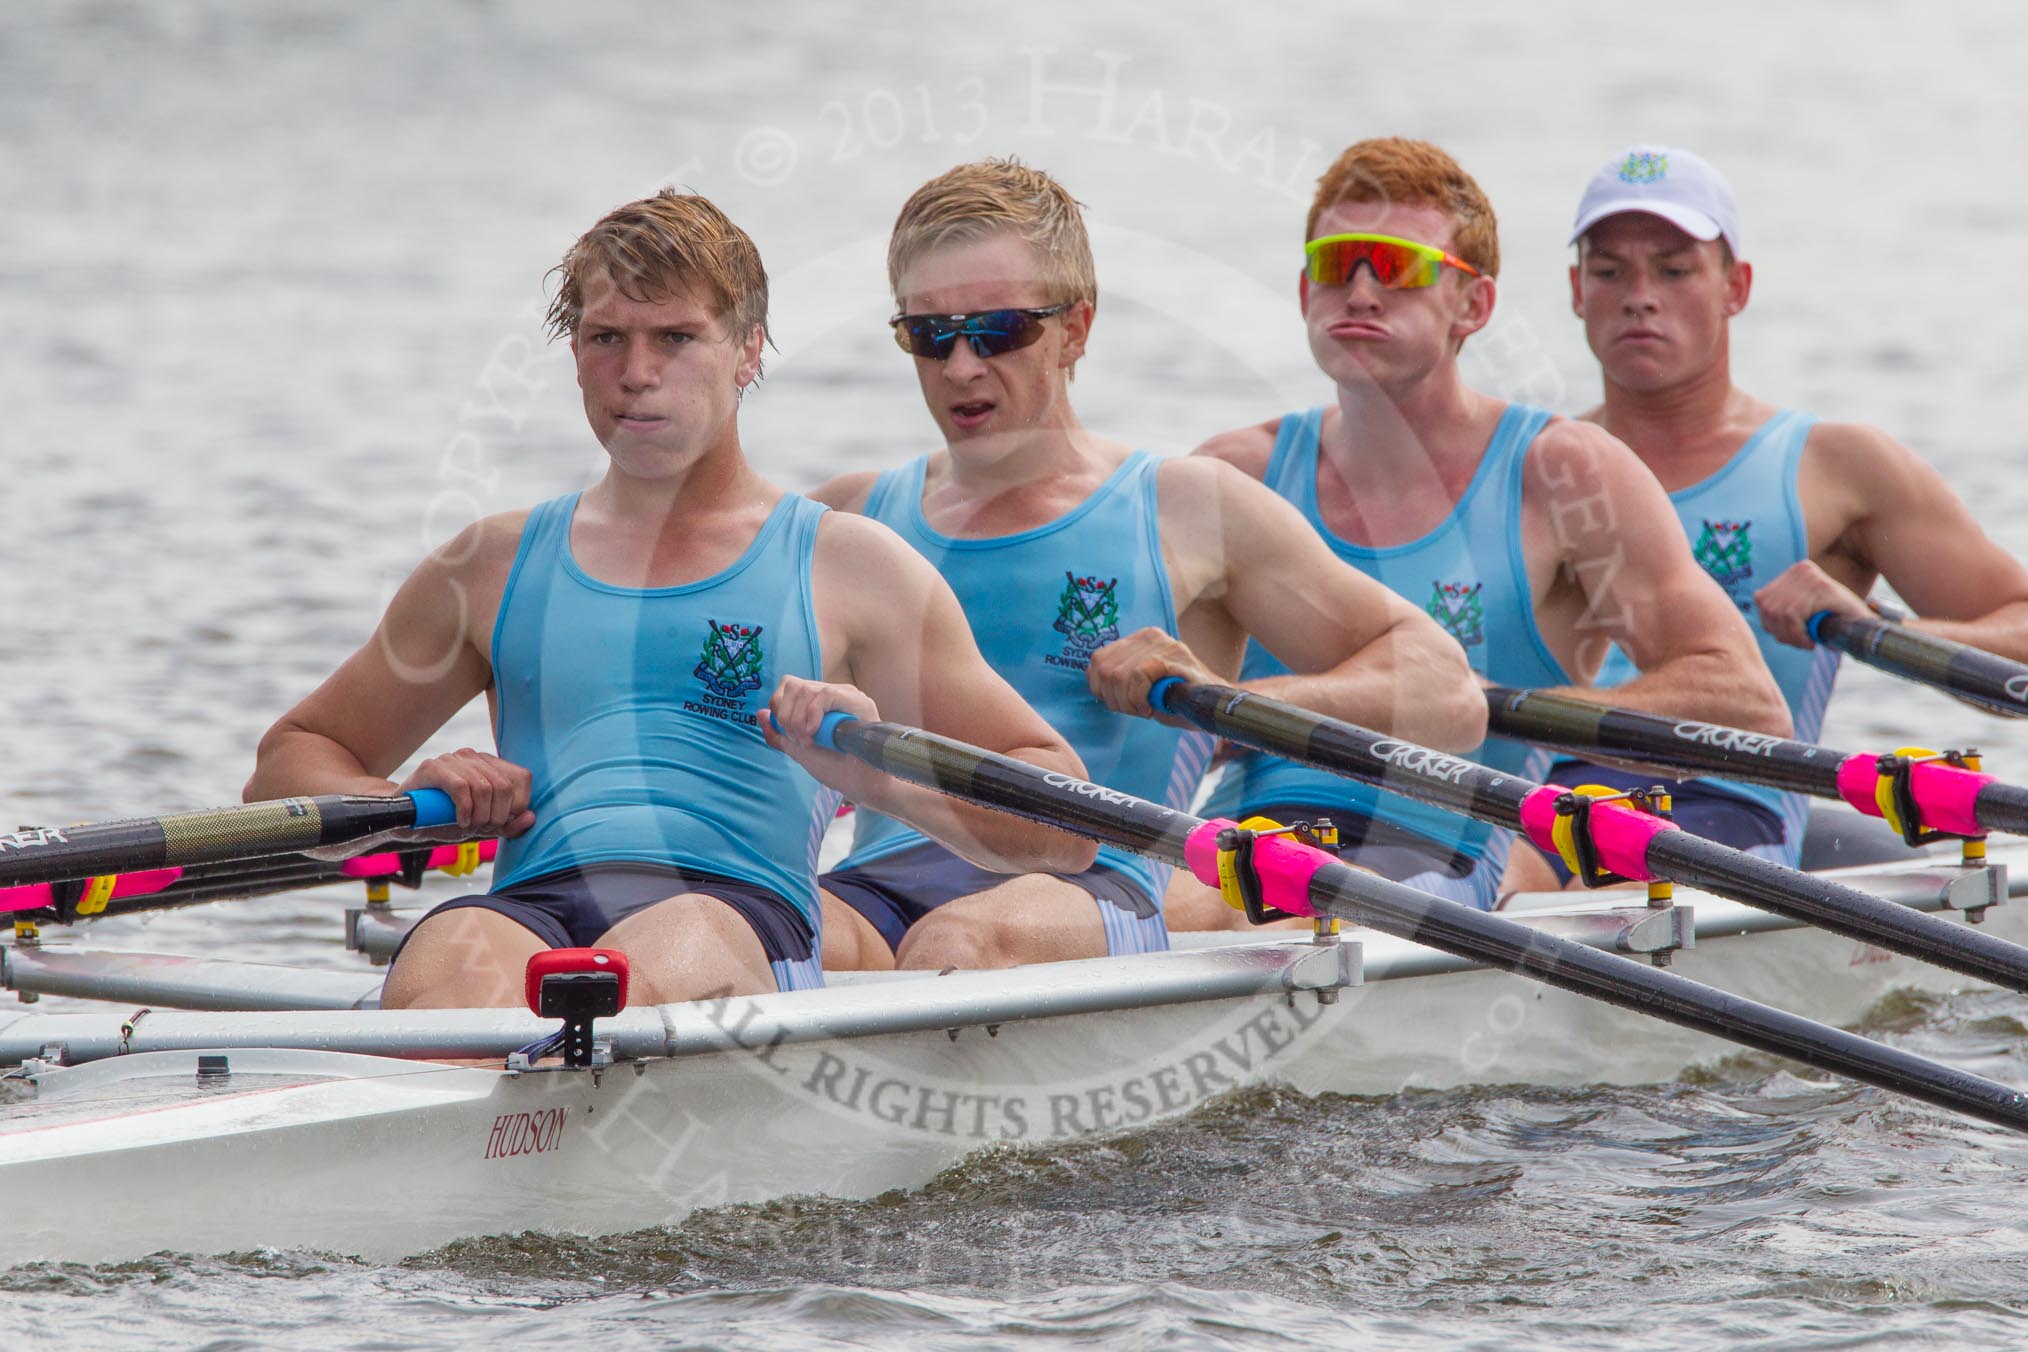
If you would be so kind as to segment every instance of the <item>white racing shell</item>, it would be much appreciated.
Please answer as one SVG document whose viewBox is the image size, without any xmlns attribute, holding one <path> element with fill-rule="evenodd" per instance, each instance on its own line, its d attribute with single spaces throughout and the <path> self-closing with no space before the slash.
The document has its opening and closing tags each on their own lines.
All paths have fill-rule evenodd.
<svg viewBox="0 0 2028 1352">
<path fill-rule="evenodd" d="M 629 1010 L 599 1025 L 618 1061 L 599 1069 L 514 1071 L 432 1063 L 421 1056 L 500 1057 L 554 1026 L 523 1011 L 384 1011 L 348 1008 L 374 984 L 369 974 L 320 974 L 304 1011 L 273 1010 L 275 969 L 42 949 L 7 953 L 7 983 L 18 988 L 228 1005 L 236 979 L 243 1002 L 271 1012 L 189 1013 L 162 1008 L 22 1017 L 0 1031 L 0 1061 L 27 1061 L 19 1102 L 0 1110 L 0 1191 L 9 1201 L 0 1262 L 120 1260 L 153 1252 L 305 1247 L 386 1259 L 466 1236 L 536 1229 L 606 1234 L 674 1222 L 698 1207 L 811 1193 L 860 1198 L 921 1183 L 974 1150 L 1116 1133 L 1183 1114 L 1218 1095 L 1263 1082 L 1360 1096 L 1488 1082 L 1649 1083 L 1734 1050 L 1730 1044 L 1384 936 L 1349 930 L 1341 943 L 1319 945 L 1303 934 L 1183 936 L 1177 951 L 977 974 L 845 976 L 824 990 Z M 1510 916 L 1599 947 L 1641 950 L 1689 937 L 1672 961 L 1683 975 L 1833 1024 L 1850 1024 L 1891 987 L 1959 988 L 1957 975 L 1714 897 L 1679 889 L 1677 912 L 1648 910 L 1637 891 L 1519 899 Z M 2005 895 L 2004 875 L 1923 864 L 1853 880 L 1922 909 L 1974 906 Z M 1997 904 L 1985 924 L 2008 938 L 2028 935 L 2028 907 Z"/>
</svg>

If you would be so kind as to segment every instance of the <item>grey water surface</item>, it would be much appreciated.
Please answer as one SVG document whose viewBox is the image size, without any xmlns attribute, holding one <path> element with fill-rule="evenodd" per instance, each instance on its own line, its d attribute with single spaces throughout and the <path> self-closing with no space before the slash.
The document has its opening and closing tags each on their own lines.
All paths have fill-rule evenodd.
<svg viewBox="0 0 2028 1352">
<path fill-rule="evenodd" d="M 1091 427 L 1164 452 L 1322 398 L 1294 310 L 1296 251 L 1311 182 L 1339 146 L 1372 133 L 1431 136 L 1480 177 L 1502 215 L 1504 263 L 1497 321 L 1466 353 L 1483 387 L 1576 412 L 1597 389 L 1567 298 L 1565 225 L 1590 170 L 1637 139 L 1691 146 L 1724 167 L 1740 193 L 1757 287 L 1734 336 L 1737 376 L 1763 397 L 1885 427 L 1934 462 L 2001 542 L 2019 553 L 2028 259 L 2021 147 L 2028 23 L 2007 3 L 1717 4 L 1672 10 L 1584 3 L 1109 7 L 1041 0 L 1014 7 L 134 3 L 0 9 L 0 592 L 10 730 L 0 809 L 22 824 L 100 819 L 236 799 L 260 731 L 365 638 L 395 582 L 466 521 L 587 484 L 602 460 L 578 413 L 568 357 L 542 340 L 543 273 L 602 210 L 671 181 L 711 194 L 756 237 L 773 277 L 776 348 L 742 423 L 754 459 L 788 488 L 917 454 L 933 432 L 885 329 L 884 234 L 909 190 L 961 158 L 1015 152 L 1053 171 L 1088 205 L 1102 282 L 1101 320 L 1074 392 Z M 672 1228 L 602 1239 L 481 1238 L 390 1265 L 295 1251 L 24 1268 L 0 1277 L 6 1345 L 205 1346 L 1086 1344 L 1683 1347 L 2015 1346 L 2028 1334 L 2028 1143 L 1743 1057 L 1666 1086 L 1574 1091 L 1511 1086 L 1353 1101 L 1256 1092 L 1117 1140 L 978 1156 L 915 1194 L 707 1210 Z M 308 895 L 100 924 L 96 946 L 336 964 L 340 896 Z M 1935 696 L 1848 671 L 1825 735 L 1833 743 L 1976 745 L 2028 776 L 2028 736 Z M 2028 1003 L 1989 992 L 1883 1005 L 1868 1030 L 2019 1085 Z M 431 745 L 488 744 L 478 708 Z"/>
</svg>

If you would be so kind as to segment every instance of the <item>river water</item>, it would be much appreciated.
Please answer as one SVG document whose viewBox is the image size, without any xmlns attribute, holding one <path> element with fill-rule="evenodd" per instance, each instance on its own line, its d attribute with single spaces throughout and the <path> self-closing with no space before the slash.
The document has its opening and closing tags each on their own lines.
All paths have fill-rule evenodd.
<svg viewBox="0 0 2028 1352">
<path fill-rule="evenodd" d="M 1723 166 L 1739 191 L 1758 284 L 1734 337 L 1737 376 L 1762 396 L 1890 429 L 1938 466 L 2004 545 L 2028 550 L 2014 507 L 2028 292 L 2020 149 L 2028 27 L 2009 4 L 1708 5 L 1678 12 L 1590 4 L 1288 5 L 1246 21 L 1230 5 L 1111 10 L 1060 1 L 903 14 L 838 6 L 190 4 L 11 5 L 0 17 L 0 383 L 7 480 L 0 574 L 13 728 L 0 806 L 16 823 L 89 820 L 235 799 L 261 729 L 356 646 L 414 560 L 473 517 L 584 485 L 599 469 L 563 355 L 541 340 L 542 274 L 599 212 L 669 181 L 709 193 L 754 235 L 773 275 L 776 355 L 744 415 L 745 444 L 790 488 L 920 451 L 932 431 L 884 329 L 884 232 L 909 189 L 962 158 L 1014 152 L 1053 171 L 1090 207 L 1104 321 L 1075 388 L 1087 424 L 1164 452 L 1321 397 L 1293 308 L 1293 249 L 1316 172 L 1349 139 L 1396 132 L 1438 139 L 1483 181 L 1501 213 L 1505 262 L 1497 321 L 1467 355 L 1483 387 L 1576 411 L 1597 388 L 1566 298 L 1564 228 L 1586 174 L 1635 139 L 1687 144 Z M 1347 1102 L 1260 1092 L 1115 1141 L 984 1156 L 912 1195 L 709 1210 L 674 1228 L 597 1241 L 478 1240 L 391 1266 L 295 1252 L 21 1269 L 0 1279 L 16 1340 L 150 1346 L 530 1344 L 1382 1343 L 1405 1346 L 2006 1346 L 2028 1332 L 2027 1144 L 1742 1059 L 1692 1081 L 1632 1090 L 1480 1089 Z M 339 901 L 327 895 L 105 923 L 88 936 L 99 946 L 334 963 Z M 1825 740 L 1978 744 L 2018 766 L 2028 738 L 1945 701 L 1849 672 Z M 1869 1028 L 2016 1084 L 2028 1004 L 1989 993 L 1891 1004 Z M 469 710 L 440 742 L 485 744 L 484 720 Z"/>
</svg>

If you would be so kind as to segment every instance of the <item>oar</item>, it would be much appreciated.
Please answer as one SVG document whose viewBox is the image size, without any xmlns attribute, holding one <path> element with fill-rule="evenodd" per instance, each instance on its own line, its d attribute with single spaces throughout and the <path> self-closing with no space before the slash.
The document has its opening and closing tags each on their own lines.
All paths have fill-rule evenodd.
<svg viewBox="0 0 2028 1352">
<path fill-rule="evenodd" d="M 170 815 L 59 828 L 27 828 L 0 836 L 0 888 L 34 882 L 57 883 L 114 874 L 287 854 L 357 840 L 390 831 L 444 826 L 456 823 L 455 807 L 447 794 L 432 788 L 384 797 L 337 795 L 292 798 Z"/>
<path fill-rule="evenodd" d="M 1811 638 L 1868 664 L 1910 680 L 1937 688 L 1994 713 L 2015 717 L 2028 716 L 2028 666 L 1967 645 L 1872 618 L 1849 617 L 1823 610 L 1810 618 L 1807 627 Z"/>
<path fill-rule="evenodd" d="M 0 914 L 59 923 L 223 900 L 247 898 L 335 883 L 401 877 L 405 879 L 436 870 L 458 871 L 467 864 L 474 866 L 494 860 L 499 842 L 489 839 L 361 855 L 337 862 L 295 854 L 127 872 L 68 883 L 33 883 L 0 888 Z"/>
<path fill-rule="evenodd" d="M 1335 917 L 1449 953 L 2005 1126 L 2028 1131 L 2028 1095 L 1982 1077 L 1727 993 L 1618 955 L 1606 953 L 1363 873 L 1285 837 L 1265 835 L 1253 838 L 1252 855 L 1266 904 L 1291 914 Z M 1184 867 L 1216 887 L 1222 833 L 1238 830 L 1229 820 L 1206 821 L 1104 787 L 911 728 L 831 714 L 825 718 L 818 740 L 898 778 Z"/>
<path fill-rule="evenodd" d="M 1969 762 L 1913 749 L 1886 754 L 1856 753 L 1689 720 L 1676 720 L 1544 693 L 1491 685 L 1486 691 L 1492 730 L 1502 736 L 1575 750 L 1616 753 L 1650 764 L 1728 777 L 1773 788 L 1845 802 L 1864 814 L 1886 819 L 1914 843 L 1926 829 L 1974 839 L 1992 831 L 2028 834 L 2028 789 L 2003 782 Z"/>
<path fill-rule="evenodd" d="M 1259 695 L 1216 685 L 1192 685 L 1170 676 L 1153 684 L 1150 704 L 1233 742 L 1375 784 L 1411 798 L 1522 832 L 1546 851 L 1563 853 L 1557 838 L 1559 824 L 1582 858 L 1591 849 L 1602 869 L 1640 882 L 1661 878 L 1689 885 L 2005 987 L 2028 992 L 2028 949 L 1818 876 L 1801 873 L 1680 829 L 1672 822 L 1617 802 L 1594 805 L 1583 796 L 1523 779 Z M 1587 825 L 1564 820 L 1582 811 Z"/>
</svg>

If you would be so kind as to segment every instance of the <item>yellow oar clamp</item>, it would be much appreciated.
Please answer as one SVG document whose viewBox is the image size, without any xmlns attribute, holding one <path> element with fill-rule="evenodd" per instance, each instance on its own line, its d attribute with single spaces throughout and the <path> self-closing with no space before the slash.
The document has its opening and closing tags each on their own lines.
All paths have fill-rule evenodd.
<svg viewBox="0 0 2028 1352">
<path fill-rule="evenodd" d="M 1231 906 L 1244 912 L 1252 924 L 1259 925 L 1275 919 L 1290 918 L 1288 913 L 1264 904 L 1262 883 L 1253 862 L 1253 845 L 1263 835 L 1291 834 L 1307 846 L 1335 849 L 1340 839 L 1337 830 L 1328 819 L 1286 825 L 1262 816 L 1255 816 L 1220 831 L 1216 839 L 1216 859 L 1221 897 Z"/>
<path fill-rule="evenodd" d="M 1913 785 L 1913 771 L 1917 765 L 1940 761 L 1975 772 L 1982 771 L 1980 753 L 1975 750 L 1940 752 L 1922 747 L 1904 747 L 1877 757 L 1873 798 L 1884 820 L 1911 846 L 1920 846 L 1955 837 L 1955 833 L 1932 829 L 1925 823 Z"/>
<path fill-rule="evenodd" d="M 1216 861 L 1220 893 L 1227 904 L 1244 912 L 1251 923 L 1258 925 L 1272 917 L 1262 898 L 1261 883 L 1253 863 L 1253 846 L 1261 830 L 1283 830 L 1281 824 L 1264 817 L 1255 816 L 1245 819 L 1240 826 L 1221 829 L 1216 838 Z"/>
<path fill-rule="evenodd" d="M 103 912 L 114 891 L 119 874 L 98 876 L 88 879 L 76 904 L 76 913 L 81 916 L 97 915 Z"/>
<path fill-rule="evenodd" d="M 111 897 L 119 875 L 113 874 L 50 884 L 52 906 L 61 924 L 73 924 L 79 917 L 96 915 L 104 912 L 107 902 Z"/>
<path fill-rule="evenodd" d="M 459 843 L 454 861 L 444 866 L 442 871 L 451 876 L 465 876 L 476 872 L 482 861 L 480 841 L 474 840 Z"/>
<path fill-rule="evenodd" d="M 1634 880 L 1602 867 L 1590 820 L 1594 806 L 1603 803 L 1620 803 L 1665 819 L 1671 815 L 1671 797 L 1659 787 L 1623 791 L 1600 784 L 1575 785 L 1556 799 L 1556 818 L 1552 825 L 1552 839 L 1565 866 L 1589 888 Z"/>
</svg>

